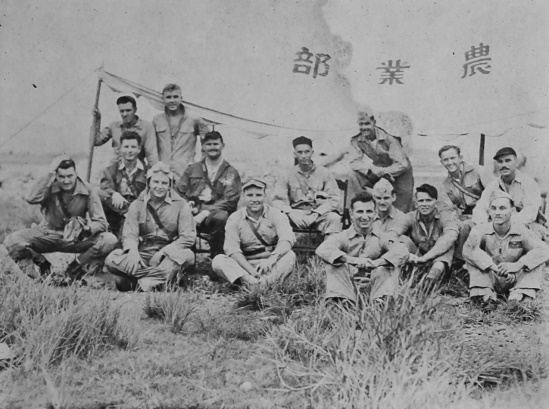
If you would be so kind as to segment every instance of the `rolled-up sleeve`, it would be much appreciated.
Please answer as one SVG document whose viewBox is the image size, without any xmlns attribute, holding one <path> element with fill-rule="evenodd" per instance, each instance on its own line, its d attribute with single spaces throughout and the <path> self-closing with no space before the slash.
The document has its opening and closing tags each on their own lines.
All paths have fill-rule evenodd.
<svg viewBox="0 0 549 409">
<path fill-rule="evenodd" d="M 105 127 L 96 133 L 95 140 L 95 146 L 100 146 L 104 144 L 112 138 L 112 132 L 110 126 Z"/>
<path fill-rule="evenodd" d="M 26 201 L 30 204 L 42 204 L 49 194 L 50 189 L 49 189 L 51 185 L 55 179 L 55 175 L 53 173 L 49 173 L 42 177 L 35 182 L 26 197 Z"/>
<path fill-rule="evenodd" d="M 100 199 L 97 189 L 94 188 L 90 190 L 88 200 L 88 213 L 91 220 L 90 225 L 90 232 L 94 235 L 98 233 L 107 231 L 108 225 L 102 205 Z"/>
<path fill-rule="evenodd" d="M 187 259 L 187 258 L 182 250 L 189 249 L 195 244 L 196 238 L 196 231 L 191 210 L 188 204 L 185 201 L 183 205 L 180 209 L 178 215 L 178 236 L 176 240 L 163 248 L 163 252 L 173 261 L 180 265 L 184 263 Z"/>
<path fill-rule="evenodd" d="M 241 243 L 241 239 L 239 233 L 239 217 L 240 217 L 238 213 L 233 213 L 228 219 L 225 228 L 225 234 L 224 251 L 227 256 L 237 253 L 242 253 Z"/>
</svg>

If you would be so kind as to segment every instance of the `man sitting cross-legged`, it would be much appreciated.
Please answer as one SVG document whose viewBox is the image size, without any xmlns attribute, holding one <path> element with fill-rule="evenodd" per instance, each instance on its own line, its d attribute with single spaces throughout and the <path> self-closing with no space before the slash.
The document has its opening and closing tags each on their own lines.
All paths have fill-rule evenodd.
<svg viewBox="0 0 549 409">
<path fill-rule="evenodd" d="M 266 184 L 259 180 L 252 179 L 243 185 L 244 208 L 238 210 L 230 216 L 227 222 L 224 249 L 226 254 L 216 256 L 212 262 L 212 269 L 222 278 L 231 283 L 254 284 L 269 284 L 280 282 L 291 273 L 294 267 L 296 256 L 290 249 L 295 242 L 294 234 L 287 218 L 280 210 L 264 204 Z"/>
<path fill-rule="evenodd" d="M 107 232 L 107 223 L 97 190 L 77 176 L 75 164 L 71 158 L 64 156 L 53 159 L 49 173 L 37 181 L 26 199 L 29 204 L 40 204 L 44 218 L 39 226 L 14 232 L 7 237 L 4 243 L 15 262 L 30 258 L 40 269 L 42 275 L 48 274 L 51 266 L 42 254 L 54 252 L 79 253 L 76 259 L 70 263 L 65 272 L 66 276 L 72 280 L 80 278 L 84 273 L 83 266 L 95 262 L 101 263 L 105 256 L 117 246 L 117 238 L 112 234 Z"/>
<path fill-rule="evenodd" d="M 506 192 L 495 190 L 491 193 L 489 201 L 489 211 L 491 222 L 484 223 L 476 226 L 472 229 L 463 251 L 470 277 L 470 296 L 477 299 L 487 307 L 492 308 L 498 293 L 510 292 L 509 300 L 526 300 L 535 298 L 541 287 L 543 271 L 543 264 L 549 260 L 549 247 L 538 238 L 535 233 L 518 221 L 512 219 L 514 204 L 511 196 Z"/>
<path fill-rule="evenodd" d="M 122 228 L 129 205 L 135 200 L 146 187 L 146 172 L 145 167 L 138 157 L 140 151 L 141 139 L 138 133 L 127 131 L 122 134 L 120 138 L 120 157 L 116 163 L 112 163 L 106 168 L 103 171 L 100 183 L 100 189 L 99 193 L 106 217 L 112 233 L 118 236 Z"/>
<path fill-rule="evenodd" d="M 409 255 L 406 246 L 395 239 L 393 235 L 386 235 L 373 228 L 373 224 L 376 214 L 375 202 L 370 194 L 366 192 L 351 198 L 350 211 L 352 225 L 347 229 L 329 237 L 317 248 L 316 253 L 326 264 L 326 299 L 342 299 L 357 302 L 357 296 L 353 276 L 371 271 L 371 283 L 372 287 L 370 298 L 374 300 L 393 295 L 397 289 L 400 272 Z"/>
<path fill-rule="evenodd" d="M 138 287 L 145 291 L 149 291 L 176 278 L 180 278 L 186 267 L 194 263 L 194 254 L 191 250 L 196 238 L 196 233 L 190 207 L 187 202 L 171 189 L 172 183 L 172 173 L 168 165 L 158 161 L 147 173 L 147 188 L 129 207 L 122 233 L 122 249 L 116 249 L 107 258 L 105 262 L 108 272 L 117 276 L 116 287 L 122 291 L 132 290 Z"/>
</svg>

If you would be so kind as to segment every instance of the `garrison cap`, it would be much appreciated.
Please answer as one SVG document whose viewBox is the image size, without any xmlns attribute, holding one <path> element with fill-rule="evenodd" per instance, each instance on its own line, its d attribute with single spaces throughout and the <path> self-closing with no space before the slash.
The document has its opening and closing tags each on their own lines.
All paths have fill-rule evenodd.
<svg viewBox="0 0 549 409">
<path fill-rule="evenodd" d="M 391 194 L 393 193 L 393 187 L 391 183 L 386 179 L 385 178 L 381 178 L 373 187 L 373 192 L 381 195 L 386 193 Z"/>
<path fill-rule="evenodd" d="M 501 198 L 505 198 L 510 200 L 511 206 L 514 206 L 514 202 L 511 196 L 506 192 L 500 189 L 497 189 L 490 194 L 489 201 L 490 205 L 494 200 Z"/>
<path fill-rule="evenodd" d="M 300 136 L 296 138 L 292 141 L 292 143 L 294 148 L 299 145 L 306 144 L 304 145 L 309 145 L 312 149 L 312 140 L 304 136 Z"/>
<path fill-rule="evenodd" d="M 242 185 L 242 189 L 243 191 L 251 187 L 257 187 L 261 189 L 265 190 L 267 186 L 264 182 L 258 179 L 254 178 L 248 180 Z"/>
<path fill-rule="evenodd" d="M 516 152 L 513 148 L 509 147 L 505 147 L 498 150 L 493 158 L 495 160 L 497 160 L 499 157 L 507 155 L 513 155 L 516 157 L 518 156 Z"/>
<path fill-rule="evenodd" d="M 427 194 L 432 198 L 436 200 L 438 199 L 438 194 L 437 189 L 433 186 L 428 184 L 424 184 L 416 188 L 416 193 L 422 192 Z"/>
</svg>

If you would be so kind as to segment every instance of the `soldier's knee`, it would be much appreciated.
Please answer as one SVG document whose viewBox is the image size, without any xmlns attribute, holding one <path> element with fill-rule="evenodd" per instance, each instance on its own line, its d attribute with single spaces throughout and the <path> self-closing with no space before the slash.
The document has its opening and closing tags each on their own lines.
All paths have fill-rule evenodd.
<svg viewBox="0 0 549 409">
<path fill-rule="evenodd" d="M 100 234 L 98 244 L 105 253 L 108 253 L 114 250 L 118 244 L 118 240 L 116 236 L 113 234 L 108 232 L 104 232 Z"/>
<path fill-rule="evenodd" d="M 220 224 L 225 224 L 229 216 L 228 212 L 223 210 L 221 211 L 216 211 L 211 213 L 209 217 L 211 223 Z"/>
<path fill-rule="evenodd" d="M 282 262 L 282 260 L 287 263 L 292 265 L 295 264 L 296 260 L 296 254 L 291 250 L 285 254 L 281 260 Z"/>
<path fill-rule="evenodd" d="M 22 257 L 22 254 L 26 248 L 28 243 L 21 237 L 20 231 L 16 231 L 8 235 L 4 240 L 4 244 L 9 253 L 12 258 L 17 257 Z"/>
<path fill-rule="evenodd" d="M 119 264 L 115 261 L 120 261 L 120 257 L 124 254 L 122 249 L 115 249 L 107 256 L 104 263 L 107 268 L 112 268 L 116 265 Z"/>
</svg>

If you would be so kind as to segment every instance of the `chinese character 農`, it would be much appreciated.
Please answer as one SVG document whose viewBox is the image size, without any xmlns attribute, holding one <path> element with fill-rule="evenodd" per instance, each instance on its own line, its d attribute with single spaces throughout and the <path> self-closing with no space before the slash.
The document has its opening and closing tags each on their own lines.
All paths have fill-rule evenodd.
<svg viewBox="0 0 549 409">
<path fill-rule="evenodd" d="M 464 53 L 466 62 L 463 66 L 464 70 L 463 74 L 461 78 L 466 78 L 468 71 L 470 76 L 475 75 L 477 71 L 483 74 L 489 74 L 491 67 L 490 63 L 491 61 L 491 57 L 488 57 L 490 49 L 489 45 L 485 45 L 482 43 L 477 47 L 471 46 L 470 50 Z"/>
</svg>

